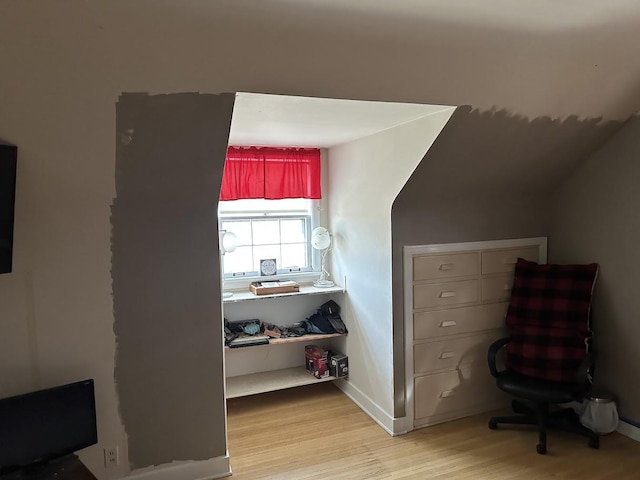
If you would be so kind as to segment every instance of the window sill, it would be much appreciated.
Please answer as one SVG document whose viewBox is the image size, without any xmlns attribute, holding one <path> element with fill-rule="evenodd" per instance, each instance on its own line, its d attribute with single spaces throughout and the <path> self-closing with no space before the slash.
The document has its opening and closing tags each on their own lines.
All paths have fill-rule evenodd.
<svg viewBox="0 0 640 480">
<path fill-rule="evenodd" d="M 301 285 L 307 283 L 312 283 L 320 277 L 320 272 L 305 272 L 299 273 L 280 274 L 266 277 L 264 276 L 242 277 L 236 278 L 227 278 L 223 279 L 223 286 L 224 290 L 233 292 L 237 291 L 248 290 L 250 282 L 263 281 L 274 281 L 291 280 L 296 282 Z"/>
<path fill-rule="evenodd" d="M 322 288 L 313 286 L 312 284 L 305 285 L 301 284 L 298 292 L 293 292 L 272 294 L 258 295 L 248 291 L 248 286 L 246 290 L 227 290 L 234 295 L 223 299 L 224 304 L 248 301 L 253 300 L 258 300 L 268 298 L 274 298 L 307 295 L 317 295 L 335 293 L 340 293 L 344 292 L 344 287 L 336 285 Z"/>
</svg>

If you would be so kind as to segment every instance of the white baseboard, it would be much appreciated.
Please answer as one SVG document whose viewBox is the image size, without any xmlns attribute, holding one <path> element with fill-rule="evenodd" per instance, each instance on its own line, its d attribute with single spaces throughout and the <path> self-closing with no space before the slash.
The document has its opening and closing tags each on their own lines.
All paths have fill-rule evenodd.
<svg viewBox="0 0 640 480">
<path fill-rule="evenodd" d="M 196 461 L 176 462 L 135 470 L 121 480 L 211 480 L 226 477 L 231 475 L 231 471 L 228 452 L 225 456 L 218 457 L 202 461 Z"/>
<path fill-rule="evenodd" d="M 616 431 L 621 434 L 626 436 L 636 441 L 640 441 L 640 428 L 633 425 L 624 421 L 625 420 L 620 420 Z"/>
<path fill-rule="evenodd" d="M 342 392 L 354 402 L 382 428 L 390 435 L 394 436 L 406 433 L 412 428 L 406 429 L 406 422 L 404 417 L 400 418 L 395 418 L 387 414 L 383 409 L 360 390 L 348 381 L 338 381 L 334 384 L 343 391 Z"/>
</svg>

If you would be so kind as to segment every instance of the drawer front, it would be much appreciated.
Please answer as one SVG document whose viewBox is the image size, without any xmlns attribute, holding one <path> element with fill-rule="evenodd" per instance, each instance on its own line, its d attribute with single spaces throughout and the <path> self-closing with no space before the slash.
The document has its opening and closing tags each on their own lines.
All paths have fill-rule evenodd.
<svg viewBox="0 0 640 480">
<path fill-rule="evenodd" d="M 510 249 L 492 250 L 481 252 L 481 268 L 482 274 L 505 273 L 513 273 L 518 256 L 530 261 L 539 262 L 539 247 L 535 246 Z"/>
<path fill-rule="evenodd" d="M 413 301 L 415 309 L 444 306 L 474 302 L 478 300 L 478 280 L 465 280 L 461 281 L 420 285 L 415 285 L 413 293 L 414 297 Z"/>
<path fill-rule="evenodd" d="M 436 280 L 471 275 L 476 275 L 479 271 L 479 253 L 463 253 L 461 254 L 433 255 L 419 256 L 414 257 L 413 262 L 413 277 L 415 281 L 428 280 Z"/>
<path fill-rule="evenodd" d="M 431 371 L 454 368 L 457 366 L 474 364 L 479 365 L 486 366 L 488 349 L 492 342 L 496 340 L 501 336 L 499 331 L 492 332 L 465 337 L 429 343 L 418 344 L 414 346 L 414 374 L 426 373 Z"/>
<path fill-rule="evenodd" d="M 510 276 L 502 276 L 490 278 L 483 278 L 481 282 L 481 296 L 482 300 L 509 300 L 511 291 L 513 284 L 513 276 L 509 275 Z"/>
<path fill-rule="evenodd" d="M 418 377 L 414 381 L 414 414 L 416 420 L 435 415 L 440 415 L 487 404 L 501 402 L 504 396 L 497 387 L 486 366 L 480 367 L 471 367 L 443 373 Z"/>
<path fill-rule="evenodd" d="M 503 327 L 508 304 L 504 303 L 491 303 L 493 304 L 465 307 L 453 308 L 445 310 L 422 312 L 415 313 L 413 317 L 414 336 L 415 340 L 459 334 L 499 328 Z"/>
</svg>

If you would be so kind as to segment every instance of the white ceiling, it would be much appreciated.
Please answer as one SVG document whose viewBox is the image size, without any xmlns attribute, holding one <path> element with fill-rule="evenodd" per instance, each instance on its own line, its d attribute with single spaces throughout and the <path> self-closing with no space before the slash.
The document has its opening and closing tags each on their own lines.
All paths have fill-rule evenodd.
<svg viewBox="0 0 640 480">
<path fill-rule="evenodd" d="M 329 147 L 348 142 L 424 117 L 452 107 L 443 106 L 330 99 L 246 93 L 237 93 L 234 107 L 229 140 L 229 145 L 246 146 L 250 145 L 268 146 Z"/>
</svg>

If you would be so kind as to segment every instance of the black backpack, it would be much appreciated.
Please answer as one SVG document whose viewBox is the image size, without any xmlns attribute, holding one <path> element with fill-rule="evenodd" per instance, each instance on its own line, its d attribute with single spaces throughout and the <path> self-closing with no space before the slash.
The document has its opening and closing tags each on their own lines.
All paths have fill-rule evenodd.
<svg viewBox="0 0 640 480">
<path fill-rule="evenodd" d="M 340 310 L 340 306 L 333 300 L 329 300 L 320 306 L 315 313 L 306 319 L 305 322 L 307 333 L 326 334 L 340 333 L 344 334 L 348 333 L 347 329 L 339 314 Z"/>
</svg>

